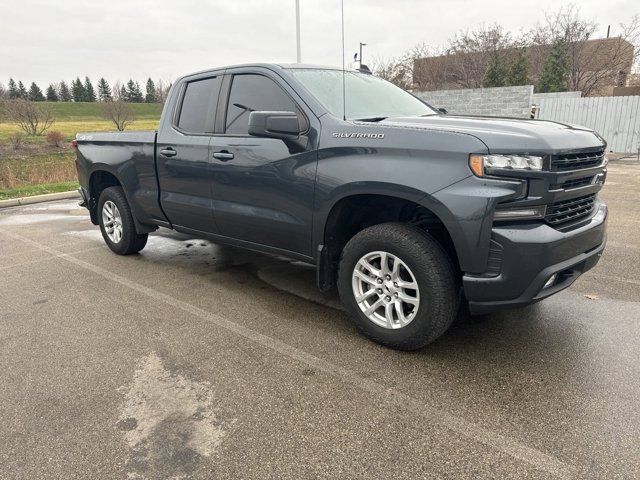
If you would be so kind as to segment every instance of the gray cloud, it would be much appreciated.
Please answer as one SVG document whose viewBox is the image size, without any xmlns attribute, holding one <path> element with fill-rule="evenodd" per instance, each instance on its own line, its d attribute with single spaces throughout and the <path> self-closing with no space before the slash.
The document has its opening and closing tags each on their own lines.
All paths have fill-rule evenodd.
<svg viewBox="0 0 640 480">
<path fill-rule="evenodd" d="M 11 0 L 3 6 L 0 21 L 0 82 L 6 83 L 9 77 L 43 85 L 86 75 L 94 79 L 103 76 L 111 82 L 132 77 L 141 81 L 148 77 L 172 79 L 182 74 L 214 66 L 259 61 L 291 62 L 295 60 L 294 0 L 112 0 L 108 2 L 26 0 L 19 2 Z M 525 30 L 543 18 L 544 12 L 558 7 L 559 3 L 553 0 L 496 0 L 476 1 L 454 0 L 345 0 L 346 56 L 348 61 L 357 49 L 359 41 L 366 42 L 365 59 L 394 57 L 418 42 L 441 45 L 458 30 L 495 22 L 513 31 Z M 301 0 L 303 62 L 341 65 L 340 18 L 340 0 Z M 594 18 L 601 24 L 601 35 L 609 23 L 613 29 L 639 11 L 636 0 L 612 0 L 604 7 L 600 0 L 580 0 L 579 5 L 584 16 Z"/>
</svg>

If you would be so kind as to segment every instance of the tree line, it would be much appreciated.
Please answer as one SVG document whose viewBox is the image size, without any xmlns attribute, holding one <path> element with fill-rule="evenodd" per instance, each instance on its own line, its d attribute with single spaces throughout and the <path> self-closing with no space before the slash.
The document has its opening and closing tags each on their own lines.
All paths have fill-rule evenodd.
<svg viewBox="0 0 640 480">
<path fill-rule="evenodd" d="M 164 103 L 170 88 L 171 84 L 162 80 L 155 82 L 150 78 L 146 81 L 144 93 L 138 82 L 130 79 L 124 84 L 117 82 L 111 87 L 105 78 L 99 78 L 95 88 L 88 75 L 82 81 L 79 76 L 69 84 L 64 81 L 49 85 L 44 92 L 34 81 L 27 89 L 22 81 L 10 78 L 6 88 L 0 83 L 0 99 L 16 100 L 20 99 L 35 102 L 101 102 L 120 101 L 132 103 Z"/>
<path fill-rule="evenodd" d="M 389 59 L 378 59 L 371 64 L 374 73 L 406 89 L 429 90 L 490 87 L 534 84 L 538 92 L 548 92 L 572 90 L 582 92 L 584 96 L 606 93 L 606 88 L 623 84 L 631 66 L 636 65 L 640 51 L 640 15 L 629 15 L 628 23 L 615 26 L 612 30 L 613 36 L 593 42 L 600 27 L 595 20 L 582 17 L 578 7 L 571 4 L 545 15 L 545 19 L 526 31 L 513 34 L 498 24 L 486 25 L 457 32 L 442 46 L 418 44 L 400 56 Z"/>
</svg>

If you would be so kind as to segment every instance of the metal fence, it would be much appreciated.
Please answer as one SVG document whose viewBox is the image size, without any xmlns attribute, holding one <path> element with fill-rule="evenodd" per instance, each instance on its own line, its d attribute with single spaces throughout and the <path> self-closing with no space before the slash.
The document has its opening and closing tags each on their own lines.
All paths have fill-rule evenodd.
<svg viewBox="0 0 640 480">
<path fill-rule="evenodd" d="M 624 153 L 637 152 L 640 147 L 640 96 L 620 96 L 616 97 L 601 97 L 567 98 L 560 97 L 540 99 L 538 104 L 539 108 L 538 118 L 572 124 L 582 125 L 593 129 L 605 138 L 608 144 L 608 150 Z"/>
</svg>

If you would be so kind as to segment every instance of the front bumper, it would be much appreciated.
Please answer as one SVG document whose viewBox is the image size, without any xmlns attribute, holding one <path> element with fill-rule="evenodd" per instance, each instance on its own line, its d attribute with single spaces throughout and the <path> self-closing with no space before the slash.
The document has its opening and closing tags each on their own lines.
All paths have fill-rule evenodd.
<svg viewBox="0 0 640 480">
<path fill-rule="evenodd" d="M 464 274 L 463 279 L 464 290 L 472 314 L 487 313 L 499 309 L 523 306 L 543 299 L 569 286 L 582 274 L 597 264 L 605 247 L 607 210 L 606 205 L 599 203 L 592 217 L 580 227 L 570 231 L 562 232 L 542 223 L 538 224 L 497 226 L 492 229 L 492 240 L 501 246 L 499 275 L 493 276 Z M 542 288 L 553 274 L 557 274 L 556 280 L 550 287 Z"/>
</svg>

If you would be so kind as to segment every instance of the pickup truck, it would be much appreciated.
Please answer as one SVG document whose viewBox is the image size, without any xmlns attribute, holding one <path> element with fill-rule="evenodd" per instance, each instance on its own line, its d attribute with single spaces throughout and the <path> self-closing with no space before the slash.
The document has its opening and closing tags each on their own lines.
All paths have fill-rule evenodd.
<svg viewBox="0 0 640 480">
<path fill-rule="evenodd" d="M 307 65 L 254 64 L 213 69 L 178 78 L 170 91 L 157 131 L 78 134 L 74 143 L 82 201 L 111 251 L 125 256 L 143 250 L 149 233 L 163 227 L 218 242 L 283 256 L 316 265 L 318 287 L 323 291 L 336 287 L 349 315 L 362 333 L 385 346 L 407 350 L 420 348 L 444 334 L 464 301 L 473 315 L 530 304 L 564 289 L 597 263 L 605 247 L 607 207 L 596 197 L 606 177 L 605 141 L 596 132 L 577 126 L 538 120 L 448 115 L 388 82 L 367 73 Z"/>
</svg>

